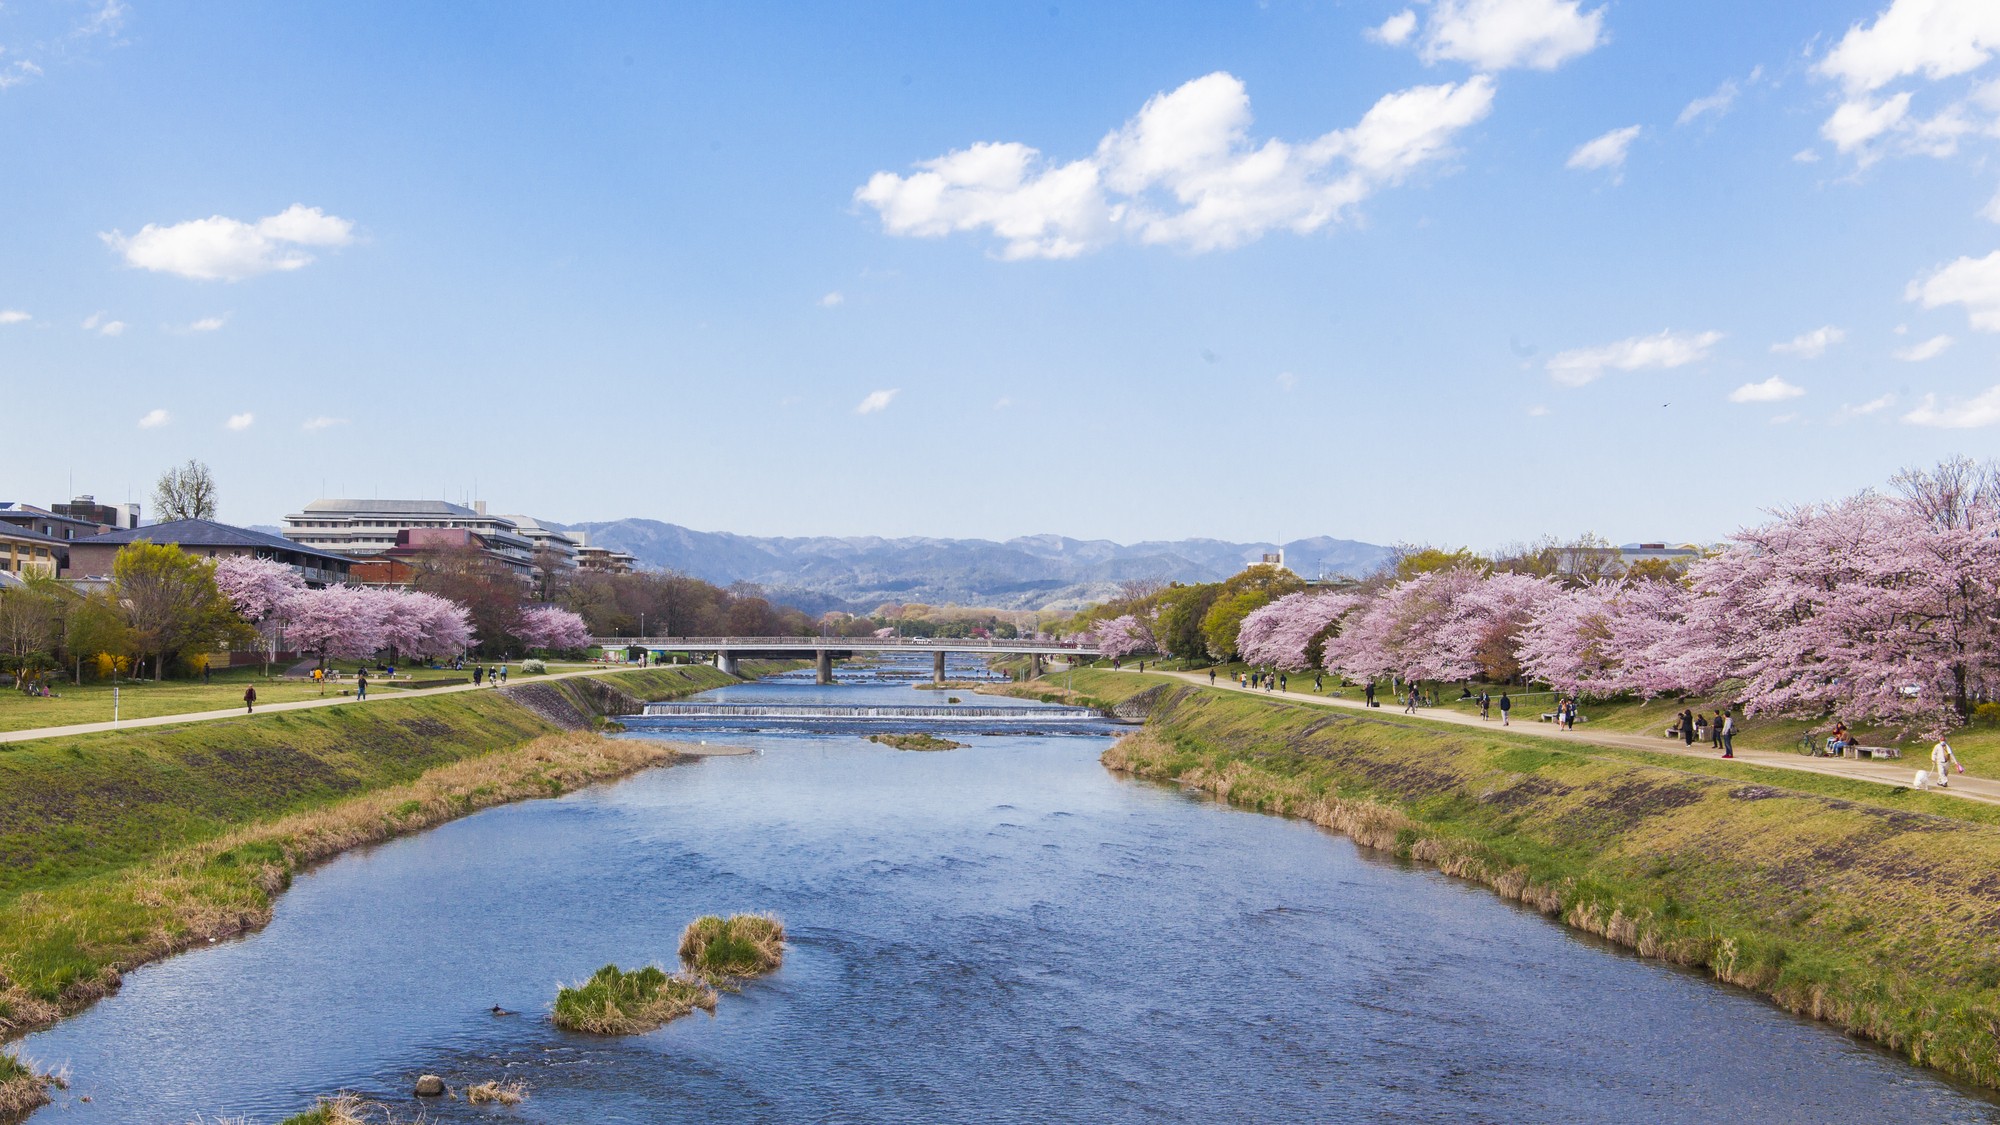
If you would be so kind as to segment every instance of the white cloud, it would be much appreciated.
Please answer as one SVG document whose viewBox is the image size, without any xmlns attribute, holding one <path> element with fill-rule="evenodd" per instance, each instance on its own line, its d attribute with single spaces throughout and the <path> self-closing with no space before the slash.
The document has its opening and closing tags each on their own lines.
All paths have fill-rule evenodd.
<svg viewBox="0 0 2000 1125">
<path fill-rule="evenodd" d="M 22 310 L 0 309 L 0 325 L 6 325 L 29 322 L 32 318 L 30 314 Z"/>
<path fill-rule="evenodd" d="M 1910 281 L 1906 289 L 1906 299 L 1921 302 L 1927 309 L 1949 304 L 1965 305 L 1972 328 L 1987 331 L 2000 331 L 2000 251 L 1996 251 L 1983 258 L 1962 257 L 1939 269 L 1926 279 Z"/>
<path fill-rule="evenodd" d="M 78 25 L 72 32 L 74 37 L 83 38 L 100 35 L 112 36 L 122 29 L 130 9 L 120 0 L 103 0 L 90 13 L 82 24 Z"/>
<path fill-rule="evenodd" d="M 188 326 L 188 331 L 200 333 L 216 331 L 225 326 L 228 318 L 226 313 L 222 316 L 214 316 L 198 319 Z"/>
<path fill-rule="evenodd" d="M 1903 421 L 1910 424 L 1937 428 L 1958 429 L 1980 428 L 2000 422 L 2000 386 L 1996 386 L 1968 400 L 1953 400 L 1940 406 L 1936 395 L 1926 395 L 1920 406 L 1903 416 Z"/>
<path fill-rule="evenodd" d="M 1828 325 L 1800 335 L 1787 342 L 1773 344 L 1770 348 L 1771 353 L 1792 355 L 1805 359 L 1814 359 L 1823 355 L 1829 347 L 1842 342 L 1846 335 L 1844 330 L 1836 326 Z"/>
<path fill-rule="evenodd" d="M 1389 45 L 1400 45 L 1409 40 L 1416 30 L 1418 20 L 1415 11 L 1407 9 L 1390 17 L 1377 27 L 1367 30 L 1366 35 L 1373 40 Z"/>
<path fill-rule="evenodd" d="M 1426 24 L 1420 55 L 1428 63 L 1446 60 L 1466 63 L 1484 72 L 1519 67 L 1549 70 L 1604 43 L 1602 7 L 1584 13 L 1578 0 L 1436 0 Z"/>
<path fill-rule="evenodd" d="M 1566 168 L 1573 170 L 1585 170 L 1622 169 L 1630 144 L 1640 134 L 1641 126 L 1633 125 L 1612 130 L 1583 144 L 1574 150 L 1566 162 Z"/>
<path fill-rule="evenodd" d="M 1850 152 L 1901 125 L 1907 116 L 1912 95 L 1906 91 L 1879 103 L 1864 97 L 1844 101 L 1821 127 L 1821 134 L 1841 152 Z"/>
<path fill-rule="evenodd" d="M 100 238 L 134 267 L 201 280 L 240 280 L 268 272 L 296 270 L 315 260 L 303 247 L 336 248 L 353 242 L 353 222 L 296 203 L 283 212 L 249 223 L 217 215 L 166 226 L 148 224 L 130 238 L 117 231 L 101 233 Z"/>
<path fill-rule="evenodd" d="M 1542 417 L 1550 415 L 1550 409 L 1545 405 L 1537 404 L 1527 408 L 1526 412 L 1529 417 Z"/>
<path fill-rule="evenodd" d="M 1806 390 L 1775 375 L 1762 382 L 1745 384 L 1729 394 L 1728 399 L 1734 403 L 1764 403 L 1784 401 L 1804 395 Z"/>
<path fill-rule="evenodd" d="M 138 427 L 148 429 L 160 427 L 168 423 L 171 417 L 168 411 L 161 409 L 154 409 L 142 416 L 138 421 Z"/>
<path fill-rule="evenodd" d="M 301 428 L 308 432 L 314 432 L 333 427 L 347 424 L 349 420 L 345 418 L 328 416 L 316 416 L 303 422 Z"/>
<path fill-rule="evenodd" d="M 863 415 L 879 412 L 887 408 L 899 392 L 899 389 L 875 390 L 864 398 L 856 408 L 856 413 Z"/>
<path fill-rule="evenodd" d="M 1896 402 L 1897 396 L 1891 393 L 1858 405 L 1844 404 L 1836 415 L 1837 421 L 1874 414 L 1888 408 Z"/>
<path fill-rule="evenodd" d="M 1072 258 L 1123 237 L 1200 252 L 1235 247 L 1279 228 L 1306 235 L 1331 223 L 1375 191 L 1447 156 L 1455 135 L 1488 115 L 1493 97 L 1493 81 L 1482 74 L 1462 83 L 1411 88 L 1381 97 L 1354 126 L 1299 143 L 1250 138 L 1251 105 L 1241 80 L 1219 71 L 1150 98 L 1136 115 L 1104 137 L 1091 156 L 1060 164 L 1046 161 L 1038 150 L 1016 142 L 982 142 L 921 163 L 908 176 L 878 171 L 855 194 L 856 202 L 875 208 L 888 235 L 931 237 L 985 230 L 1000 240 L 1003 259 Z"/>
<path fill-rule="evenodd" d="M 24 59 L 18 59 L 11 62 L 0 63 L 0 92 L 24 83 L 43 74 L 42 69 L 32 61 Z"/>
<path fill-rule="evenodd" d="M 1672 369 L 1705 359 L 1709 351 L 1723 337 L 1720 332 L 1676 333 L 1664 330 L 1656 335 L 1634 337 L 1599 347 L 1568 350 L 1557 354 L 1548 361 L 1547 368 L 1557 383 L 1568 386 L 1583 386 L 1597 379 L 1608 370 Z"/>
<path fill-rule="evenodd" d="M 1907 362 L 1923 362 L 1936 357 L 1944 352 L 1955 342 L 1950 335 L 1938 335 L 1922 342 L 1897 350 L 1893 353 L 1895 358 Z"/>
<path fill-rule="evenodd" d="M 1011 398 L 1006 396 L 1002 396 L 995 401 L 993 405 L 993 409 L 998 410 L 1009 409 L 1013 404 Z"/>
<path fill-rule="evenodd" d="M 254 414 L 246 412 L 229 416 L 225 424 L 227 428 L 233 431 L 241 431 L 250 428 L 254 422 Z"/>
<path fill-rule="evenodd" d="M 1295 388 L 1299 381 L 1297 376 L 1290 372 L 1281 372 L 1276 377 L 1276 381 L 1280 388 L 1286 391 L 1290 391 Z"/>
<path fill-rule="evenodd" d="M 830 308 L 836 307 L 844 303 L 845 298 L 843 293 L 837 290 L 826 293 L 817 301 L 821 307 Z"/>
<path fill-rule="evenodd" d="M 1821 129 L 1841 152 L 1856 151 L 1863 166 L 1878 157 L 1879 150 L 1864 146 L 1878 137 L 1894 133 L 1905 151 L 1943 157 L 1955 153 L 1960 137 L 1980 129 L 1992 130 L 1996 121 L 1977 122 L 1974 117 L 2000 114 L 1988 90 L 1978 91 L 1925 120 L 1910 116 L 1910 90 L 1879 101 L 1876 94 L 1900 79 L 1915 77 L 1934 83 L 1972 73 L 1985 65 L 2000 48 L 2000 6 L 1989 0 L 1893 0 L 1868 27 L 1855 23 L 1814 67 L 1821 76 L 1841 83 L 1842 102 Z"/>
<path fill-rule="evenodd" d="M 106 312 L 100 311 L 81 321 L 80 327 L 87 331 L 92 331 L 104 336 L 115 337 L 123 334 L 127 326 L 124 322 L 107 318 Z"/>
<path fill-rule="evenodd" d="M 1723 116 L 1729 112 L 1742 89 L 1734 78 L 1723 81 L 1712 94 L 1692 100 L 1685 106 L 1676 119 L 1676 126 L 1685 126 L 1705 115 Z M 1747 84 L 1755 84 L 1763 74 L 1761 66 L 1753 69 L 1747 80 Z"/>
<path fill-rule="evenodd" d="M 1978 213 L 1980 217 L 1995 223 L 2000 223 L 2000 192 L 1996 192 L 1995 196 L 1986 203 Z"/>
<path fill-rule="evenodd" d="M 2000 7 L 1989 0 L 1894 0 L 1869 27 L 1853 24 L 1838 44 L 1816 65 L 1820 74 L 1838 80 L 1851 91 L 1874 91 L 1896 79 L 1920 73 L 1933 81 L 1970 72 L 1984 65 L 2000 47 Z"/>
</svg>

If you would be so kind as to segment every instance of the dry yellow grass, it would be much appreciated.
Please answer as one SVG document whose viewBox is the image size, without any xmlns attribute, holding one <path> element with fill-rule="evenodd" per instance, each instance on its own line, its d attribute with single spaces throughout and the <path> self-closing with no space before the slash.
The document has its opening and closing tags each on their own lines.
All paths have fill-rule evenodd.
<svg viewBox="0 0 2000 1125">
<path fill-rule="evenodd" d="M 648 966 L 628 972 L 607 964 L 587 980 L 559 989 L 551 1016 L 554 1025 L 565 1030 L 604 1035 L 630 1035 L 647 1033 L 698 1008 L 714 1013 L 717 1002 L 716 992 L 699 977 L 688 974 L 669 974 L 657 966 Z"/>
<path fill-rule="evenodd" d="M 785 931 L 782 922 L 773 915 L 738 914 L 725 918 L 712 915 L 699 918 L 689 925 L 683 933 L 678 952 L 683 968 L 714 984 L 732 990 L 734 979 L 763 975 L 776 970 L 782 963 Z"/>
<path fill-rule="evenodd" d="M 469 1104 L 497 1104 L 507 1106 L 517 1105 L 527 1097 L 525 1085 L 518 1081 L 499 1082 L 489 1081 L 466 1088 L 464 1096 Z"/>
<path fill-rule="evenodd" d="M 611 740 L 585 731 L 541 737 L 515 748 L 438 767 L 414 781 L 243 829 L 110 874 L 20 896 L 9 908 L 0 932 L 0 1038 L 20 1034 L 84 1007 L 117 987 L 121 972 L 200 944 L 257 929 L 268 922 L 273 900 L 300 870 L 356 847 L 424 829 L 484 808 L 523 799 L 554 796 L 674 758 L 673 745 L 649 740 Z M 49 963 L 60 958 L 70 982 L 57 996 L 38 995 L 21 982 L 49 973 Z"/>
</svg>

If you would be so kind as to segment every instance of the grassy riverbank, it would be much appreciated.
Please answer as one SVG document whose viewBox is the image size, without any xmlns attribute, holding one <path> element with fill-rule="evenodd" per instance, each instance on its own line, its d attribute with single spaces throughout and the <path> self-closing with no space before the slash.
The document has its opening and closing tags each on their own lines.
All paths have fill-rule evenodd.
<svg viewBox="0 0 2000 1125">
<path fill-rule="evenodd" d="M 1579 928 L 1768 995 L 1783 1006 L 1876 1040 L 1925 1065 L 1989 1087 L 2000 1086 L 2000 953 L 1991 938 L 2000 910 L 2000 830 L 1963 802 L 1832 778 L 1580 746 L 1570 749 L 1500 732 L 1468 731 L 1392 716 L 1354 715 L 1138 676 L 1078 671 L 1074 691 L 1085 700 L 1109 705 L 1155 691 L 1148 728 L 1106 752 L 1107 767 L 1194 786 L 1246 807 L 1301 817 L 1486 885 Z"/>
<path fill-rule="evenodd" d="M 640 699 L 670 698 L 739 681 L 712 668 L 691 665 L 545 683 L 573 705 L 555 717 L 503 691 L 466 693 L 0 745 L 0 1040 L 46 1024 L 115 989 L 121 971 L 193 945 L 255 928 L 267 922 L 273 899 L 299 869 L 353 846 L 416 830 L 505 801 L 556 794 L 672 757 L 664 744 L 562 732 L 557 719 L 588 716 L 593 691 Z"/>
</svg>

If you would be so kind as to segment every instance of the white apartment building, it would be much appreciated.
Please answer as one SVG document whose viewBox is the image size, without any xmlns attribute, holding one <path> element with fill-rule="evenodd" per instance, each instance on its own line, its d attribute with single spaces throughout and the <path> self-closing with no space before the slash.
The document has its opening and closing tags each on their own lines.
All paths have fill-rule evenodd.
<svg viewBox="0 0 2000 1125">
<path fill-rule="evenodd" d="M 529 516 L 517 514 L 508 514 L 498 518 L 510 521 L 515 525 L 517 533 L 530 542 L 536 551 L 550 551 L 559 558 L 558 568 L 564 570 L 574 569 L 577 565 L 577 555 L 581 540 L 571 534 L 558 531 Z"/>
<path fill-rule="evenodd" d="M 461 529 L 480 535 L 491 552 L 530 566 L 536 542 L 520 532 L 512 518 L 487 514 L 485 501 L 475 501 L 471 508 L 438 500 L 316 499 L 301 511 L 283 518 L 283 537 L 317 550 L 355 557 L 376 556 L 396 547 L 398 531 L 422 528 Z"/>
</svg>

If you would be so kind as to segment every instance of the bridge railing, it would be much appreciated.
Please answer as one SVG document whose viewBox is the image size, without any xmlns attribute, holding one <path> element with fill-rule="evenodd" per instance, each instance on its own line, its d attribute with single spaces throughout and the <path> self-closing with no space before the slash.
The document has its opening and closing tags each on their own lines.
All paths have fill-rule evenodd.
<svg viewBox="0 0 2000 1125">
<path fill-rule="evenodd" d="M 881 648 L 940 649 L 953 652 L 987 649 L 1003 649 L 1016 651 L 1093 652 L 1095 646 L 1073 641 L 1008 640 L 991 638 L 852 638 L 811 636 L 805 637 L 596 637 L 591 644 L 603 647 L 637 646 L 702 650 L 751 647 L 776 648 L 801 648 L 876 649 Z"/>
</svg>

